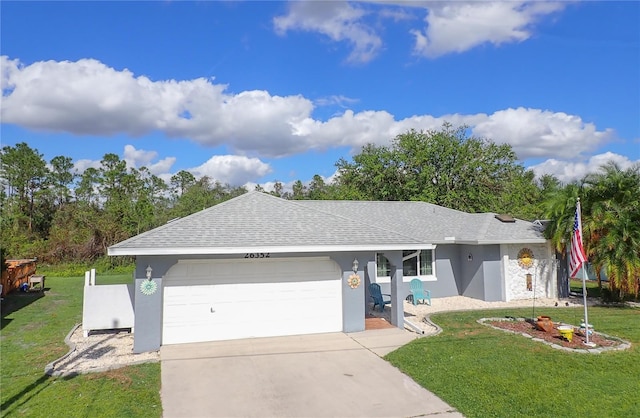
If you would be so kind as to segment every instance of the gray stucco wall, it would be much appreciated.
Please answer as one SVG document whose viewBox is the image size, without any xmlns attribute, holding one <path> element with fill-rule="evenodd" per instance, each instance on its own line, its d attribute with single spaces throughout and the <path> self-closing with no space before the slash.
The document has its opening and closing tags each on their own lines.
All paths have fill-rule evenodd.
<svg viewBox="0 0 640 418">
<path fill-rule="evenodd" d="M 502 271 L 500 256 L 500 245 L 497 245 L 482 246 L 484 258 L 482 270 L 483 270 L 484 282 L 484 301 L 502 301 L 506 300 L 506 292 L 505 283 Z"/>
<path fill-rule="evenodd" d="M 343 272 L 342 277 L 342 300 L 343 322 L 343 332 L 357 332 L 365 330 L 365 290 L 366 286 L 365 272 L 369 259 L 373 256 L 369 253 L 332 253 L 331 257 L 340 267 Z M 360 276 L 360 285 L 356 288 L 351 288 L 346 280 L 354 273 L 352 269 L 354 259 L 358 259 L 359 265 L 357 274 Z"/>
<path fill-rule="evenodd" d="M 432 298 L 456 296 L 460 295 L 460 285 L 456 279 L 460 273 L 460 255 L 457 245 L 438 245 L 435 250 L 436 264 L 435 268 L 437 281 L 433 282 L 425 282 L 424 286 L 431 291 Z"/>
<path fill-rule="evenodd" d="M 458 278 L 458 282 L 461 290 L 460 294 L 469 297 L 489 301 L 496 301 L 505 300 L 505 294 L 504 281 L 502 275 L 500 257 L 500 245 L 459 245 L 459 264 L 461 273 Z"/>
<path fill-rule="evenodd" d="M 140 289 L 142 283 L 148 279 L 135 278 L 135 317 L 134 342 L 133 353 L 139 353 L 158 350 L 161 344 L 162 334 L 162 279 L 154 278 L 151 280 L 157 284 L 157 291 L 150 295 L 143 294 Z"/>
<path fill-rule="evenodd" d="M 484 289 L 482 268 L 483 260 L 481 246 L 462 245 L 459 247 L 460 257 L 460 269 L 461 273 L 459 280 L 461 287 L 461 295 L 468 297 L 480 299 L 484 299 Z"/>
<path fill-rule="evenodd" d="M 391 296 L 391 313 L 390 317 L 392 325 L 399 327 L 404 327 L 404 307 L 403 302 L 407 295 L 403 275 L 402 251 L 385 251 L 384 255 L 389 261 L 391 265 L 391 280 L 389 284 L 390 289 L 389 293 Z"/>
</svg>

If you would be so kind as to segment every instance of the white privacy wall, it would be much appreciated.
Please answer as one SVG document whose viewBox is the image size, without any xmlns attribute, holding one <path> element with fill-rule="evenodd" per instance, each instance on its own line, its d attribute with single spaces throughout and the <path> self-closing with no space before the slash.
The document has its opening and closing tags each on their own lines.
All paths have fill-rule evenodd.
<svg viewBox="0 0 640 418">
<path fill-rule="evenodd" d="M 546 244 L 502 244 L 500 247 L 503 271 L 505 280 L 506 301 L 539 298 L 557 298 L 557 285 L 555 261 L 555 256 L 550 245 Z M 518 263 L 518 254 L 522 248 L 528 248 L 533 252 L 534 258 L 533 265 L 529 268 L 523 268 Z M 526 273 L 532 274 L 532 290 L 527 290 Z"/>
<path fill-rule="evenodd" d="M 133 284 L 100 285 L 96 285 L 95 269 L 85 275 L 85 280 L 83 304 L 83 318 L 82 322 L 83 334 L 86 338 L 90 331 L 116 329 L 130 328 L 133 333 L 135 318 L 133 304 Z"/>
</svg>

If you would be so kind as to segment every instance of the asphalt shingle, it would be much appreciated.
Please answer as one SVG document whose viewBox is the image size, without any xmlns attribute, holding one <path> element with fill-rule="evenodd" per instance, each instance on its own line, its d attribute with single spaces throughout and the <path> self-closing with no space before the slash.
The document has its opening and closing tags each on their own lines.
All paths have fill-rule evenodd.
<svg viewBox="0 0 640 418">
<path fill-rule="evenodd" d="M 320 201 L 290 201 L 259 192 L 250 192 L 189 216 L 169 223 L 109 247 L 109 253 L 116 255 L 134 255 L 160 253 L 166 254 L 175 253 L 184 254 L 190 252 L 211 254 L 250 251 L 253 247 L 276 252 L 278 248 L 296 248 L 304 252 L 314 248 L 339 248 L 404 246 L 410 248 L 421 245 L 451 242 L 451 236 L 457 241 L 479 242 L 545 242 L 531 222 L 519 221 L 507 224 L 495 219 L 494 214 L 470 214 L 423 202 Z"/>
</svg>

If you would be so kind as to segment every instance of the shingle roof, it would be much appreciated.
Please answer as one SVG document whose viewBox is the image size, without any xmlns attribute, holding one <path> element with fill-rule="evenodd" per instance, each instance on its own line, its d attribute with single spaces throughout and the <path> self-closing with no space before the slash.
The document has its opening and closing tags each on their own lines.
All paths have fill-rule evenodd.
<svg viewBox="0 0 640 418">
<path fill-rule="evenodd" d="M 531 222 L 516 219 L 514 223 L 506 223 L 497 219 L 494 213 L 471 214 L 420 201 L 401 202 L 397 201 L 303 201 L 299 204 L 322 211 L 353 218 L 369 225 L 375 225 L 384 227 L 422 241 L 427 241 L 435 244 L 449 242 L 455 237 L 455 242 L 476 244 L 489 243 L 541 243 L 546 241 L 539 229 Z"/>
<path fill-rule="evenodd" d="M 510 242 L 527 243 L 545 241 L 530 222 L 522 221 L 506 224 L 494 218 L 494 214 L 470 214 L 423 202 L 318 201 L 290 201 L 259 192 L 250 192 L 233 199 L 151 230 L 109 247 L 109 255 L 200 254 L 226 254 L 248 252 L 294 252 L 426 248 L 434 244 L 449 242 L 487 243 Z"/>
</svg>

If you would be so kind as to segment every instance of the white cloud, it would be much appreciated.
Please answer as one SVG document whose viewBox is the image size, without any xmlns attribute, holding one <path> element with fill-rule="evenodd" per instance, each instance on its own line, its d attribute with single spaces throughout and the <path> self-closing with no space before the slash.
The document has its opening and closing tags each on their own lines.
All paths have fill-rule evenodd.
<svg viewBox="0 0 640 418">
<path fill-rule="evenodd" d="M 197 178 L 207 176 L 224 184 L 239 185 L 248 183 L 253 179 L 260 178 L 272 171 L 271 166 L 256 158 L 249 158 L 245 156 L 229 155 L 215 155 L 199 166 L 184 170 L 192 173 Z M 174 157 L 166 157 L 154 163 L 158 156 L 157 151 L 140 150 L 131 145 L 125 145 L 121 159 L 126 161 L 128 168 L 139 169 L 144 166 L 153 174 L 159 177 L 168 184 L 173 174 L 170 170 L 177 159 Z M 98 160 L 81 159 L 75 162 L 74 167 L 80 175 L 89 167 L 99 169 L 102 161 Z"/>
<path fill-rule="evenodd" d="M 125 145 L 124 150 L 124 155 L 123 159 L 127 162 L 127 166 L 131 167 L 148 166 L 153 159 L 157 158 L 158 154 L 156 151 L 150 151 L 140 150 L 136 149 L 133 145 Z"/>
<path fill-rule="evenodd" d="M 136 77 L 128 70 L 116 70 L 92 59 L 83 59 L 76 62 L 62 61 L 37 62 L 27 66 L 17 64 L 5 58 L 2 62 L 3 83 L 14 88 L 9 91 L 3 90 L 1 117 L 4 123 L 13 123 L 30 129 L 57 132 L 67 132 L 80 135 L 113 135 L 117 133 L 139 136 L 155 131 L 160 131 L 171 137 L 187 137 L 209 146 L 224 144 L 236 145 L 240 152 L 253 150 L 274 156 L 305 150 L 310 146 L 291 136 L 292 126 L 310 115 L 314 104 L 301 96 L 273 96 L 264 91 L 245 91 L 235 95 L 225 94 L 226 86 L 203 78 L 185 81 L 167 80 L 154 82 L 143 76 Z"/>
<path fill-rule="evenodd" d="M 313 102 L 300 95 L 281 97 L 259 90 L 245 91 L 235 94 L 224 93 L 227 87 L 206 79 L 152 81 L 145 77 L 136 77 L 128 70 L 117 71 L 95 60 L 81 60 L 77 62 L 37 62 L 25 67 L 5 58 L 0 69 L 13 89 L 2 94 L 1 113 L 3 123 L 13 123 L 28 129 L 69 132 L 73 134 L 103 136 L 119 133 L 133 136 L 159 131 L 170 137 L 186 138 L 208 147 L 225 145 L 240 155 L 251 154 L 270 157 L 290 156 L 303 152 L 347 146 L 357 150 L 366 143 L 387 144 L 397 135 L 410 129 L 422 130 L 437 129 L 446 121 L 456 126 L 465 124 L 471 127 L 474 134 L 512 145 L 519 158 L 571 158 L 594 150 L 615 137 L 611 129 L 600 130 L 593 124 L 574 115 L 546 110 L 522 108 L 500 110 L 490 114 L 415 115 L 404 119 L 396 119 L 394 115 L 384 110 L 345 111 L 326 120 L 313 119 Z M 170 158 L 150 164 L 158 155 L 152 151 L 138 150 L 131 145 L 125 148 L 124 157 L 131 166 L 147 165 L 154 174 L 167 170 L 175 160 Z M 337 95 L 333 100 L 346 105 L 351 100 Z"/>
<path fill-rule="evenodd" d="M 74 167 L 77 173 L 81 175 L 86 169 L 91 168 L 99 169 L 101 167 L 101 163 L 99 160 L 81 159 L 74 163 Z"/>
<path fill-rule="evenodd" d="M 136 149 L 133 145 L 125 145 L 123 158 L 126 162 L 128 167 L 135 168 L 146 167 L 152 174 L 159 175 L 168 173 L 177 159 L 174 157 L 169 157 L 162 159 L 155 163 L 151 162 L 158 157 L 157 151 L 149 151 Z"/>
<path fill-rule="evenodd" d="M 418 115 L 399 120 L 386 111 L 364 111 L 356 113 L 349 110 L 324 122 L 308 118 L 298 126 L 297 134 L 314 138 L 312 142 L 318 144 L 330 144 L 334 146 L 350 146 L 358 149 L 368 143 L 387 146 L 392 138 L 410 129 L 421 130 L 438 130 L 446 121 L 455 126 L 468 125 L 474 135 L 490 139 L 497 143 L 510 144 L 521 160 L 533 157 L 555 157 L 570 158 L 593 150 L 614 138 L 614 132 L 609 129 L 599 132 L 594 124 L 585 122 L 578 116 L 545 110 L 520 108 L 514 109 L 510 108 L 489 114 L 449 114 L 436 117 L 429 115 Z"/>
<path fill-rule="evenodd" d="M 4 97 L 5 93 L 11 91 L 15 86 L 15 82 L 12 81 L 12 77 L 21 70 L 18 69 L 20 64 L 18 59 L 11 60 L 6 56 L 0 56 L 0 67 L 2 71 L 0 73 L 0 87 L 2 91 Z"/>
<path fill-rule="evenodd" d="M 121 159 L 125 161 L 128 168 L 140 169 L 142 167 L 146 167 L 150 173 L 158 176 L 167 182 L 171 176 L 170 172 L 171 168 L 176 161 L 176 157 L 166 157 L 154 163 L 152 161 L 158 158 L 158 153 L 155 151 L 137 150 L 133 145 L 125 145 Z M 74 167 L 77 171 L 81 175 L 89 167 L 97 169 L 102 168 L 101 160 L 80 159 L 74 163 Z"/>
<path fill-rule="evenodd" d="M 562 10 L 566 5 L 560 2 L 532 1 L 502 1 L 498 2 L 484 1 L 457 1 L 453 2 L 428 2 L 428 13 L 425 19 L 426 27 L 422 29 L 410 31 L 415 37 L 414 53 L 432 58 L 454 52 L 460 53 L 487 43 L 498 45 L 505 43 L 521 42 L 529 38 L 532 34 L 532 26 L 544 16 Z"/>
<path fill-rule="evenodd" d="M 520 159 L 526 159 L 532 157 L 547 157 L 552 156 L 570 158 L 593 150 L 614 138 L 613 130 L 598 131 L 593 123 L 586 123 L 579 116 L 571 115 L 561 112 L 553 112 L 546 110 L 519 108 L 515 109 L 511 108 L 495 112 L 484 120 L 479 120 L 471 125 L 475 135 L 492 139 L 497 142 L 511 144 Z"/>
<path fill-rule="evenodd" d="M 273 22 L 276 32 L 281 35 L 293 30 L 301 30 L 321 33 L 336 42 L 346 41 L 353 47 L 348 59 L 351 62 L 367 62 L 374 58 L 382 46 L 382 41 L 372 28 L 361 21 L 364 16 L 369 13 L 361 7 L 357 7 L 345 1 L 294 1 L 289 4 L 288 14 L 274 18 Z"/>
<path fill-rule="evenodd" d="M 314 104 L 318 106 L 328 106 L 335 105 L 344 108 L 348 108 L 348 106 L 356 103 L 360 100 L 351 98 L 341 95 L 334 95 L 331 96 L 319 98 L 314 101 Z"/>
<path fill-rule="evenodd" d="M 640 160 L 635 161 L 631 161 L 628 157 L 610 152 L 595 155 L 584 161 L 575 162 L 571 161 L 563 161 L 555 159 L 550 159 L 539 164 L 529 167 L 529 169 L 533 170 L 538 178 L 545 174 L 550 174 L 554 176 L 564 183 L 569 183 L 573 181 L 580 180 L 588 174 L 598 172 L 603 165 L 610 161 L 617 163 L 623 170 L 628 168 L 635 164 L 640 164 Z"/>
<path fill-rule="evenodd" d="M 257 158 L 249 158 L 244 156 L 228 155 L 217 155 L 212 157 L 202 165 L 186 170 L 191 172 L 197 177 L 207 176 L 224 184 L 238 185 L 248 183 L 253 179 L 261 177 L 271 172 L 272 170 L 269 164 L 263 162 Z"/>
<path fill-rule="evenodd" d="M 273 19 L 275 31 L 281 35 L 294 30 L 321 33 L 334 42 L 348 42 L 352 48 L 348 60 L 352 62 L 368 62 L 379 53 L 383 45 L 379 24 L 374 27 L 365 21 L 372 16 L 395 23 L 420 18 L 424 20 L 424 27 L 410 30 L 415 39 L 414 50 L 415 55 L 433 58 L 452 53 L 460 53 L 485 44 L 501 45 L 507 43 L 521 42 L 530 38 L 534 31 L 535 24 L 547 16 L 565 8 L 568 2 L 518 0 L 506 1 L 432 1 L 367 0 L 354 2 L 338 1 L 294 1 L 290 3 L 288 13 Z M 384 5 L 384 7 L 373 7 L 373 5 Z"/>
<path fill-rule="evenodd" d="M 176 161 L 176 157 L 168 157 L 160 160 L 156 163 L 148 165 L 147 167 L 151 173 L 159 176 L 168 173 L 171 168 Z"/>
</svg>

